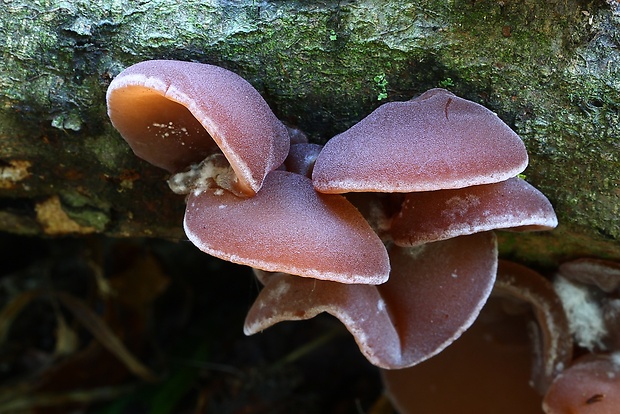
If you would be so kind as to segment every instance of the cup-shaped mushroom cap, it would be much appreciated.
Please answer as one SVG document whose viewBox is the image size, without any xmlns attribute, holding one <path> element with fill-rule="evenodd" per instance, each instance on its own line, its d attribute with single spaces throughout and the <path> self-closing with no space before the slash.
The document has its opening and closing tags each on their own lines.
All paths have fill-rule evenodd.
<svg viewBox="0 0 620 414">
<path fill-rule="evenodd" d="M 260 94 L 245 80 L 231 71 L 212 65 L 178 61 L 154 60 L 139 63 L 127 68 L 112 81 L 107 92 L 108 114 L 114 126 L 128 143 L 136 155 L 157 166 L 172 172 L 177 172 L 199 162 L 219 149 L 226 156 L 237 176 L 241 190 L 249 195 L 258 191 L 266 174 L 280 165 L 285 158 L 289 147 L 289 135 L 287 129 L 275 116 Z"/>
<path fill-rule="evenodd" d="M 536 332 L 531 327 L 530 334 L 533 339 L 534 351 L 531 358 L 534 360 L 531 385 L 543 395 L 554 378 L 567 367 L 572 359 L 573 344 L 568 321 L 560 298 L 556 293 L 551 282 L 538 273 L 522 265 L 500 259 L 498 267 L 498 272 L 493 293 L 497 296 L 519 301 L 529 305 L 536 319 Z"/>
<path fill-rule="evenodd" d="M 620 286 L 620 263 L 610 261 L 601 259 L 589 258 L 583 258 L 563 263 L 559 268 L 560 275 L 573 281 L 595 286 L 607 293 L 615 292 Z"/>
<path fill-rule="evenodd" d="M 473 326 L 444 351 L 429 360 L 410 368 L 399 370 L 385 370 L 381 372 L 387 395 L 399 414 L 542 414 L 542 397 L 529 385 L 531 352 L 528 339 L 527 324 L 531 322 L 529 315 L 505 313 L 502 309 L 503 301 L 491 296 Z"/>
<path fill-rule="evenodd" d="M 214 188 L 188 194 L 184 224 L 186 236 L 202 251 L 225 260 L 272 272 L 283 272 L 306 277 L 349 283 L 376 284 L 386 282 L 390 267 L 387 252 L 382 242 L 357 210 L 343 196 L 319 194 L 314 190 L 310 179 L 294 173 L 275 170 L 267 176 L 261 189 L 253 198 L 241 198 L 220 188 Z"/>
<path fill-rule="evenodd" d="M 555 288 L 560 295 L 571 323 L 571 331 L 575 336 L 577 344 L 591 351 L 607 351 L 611 349 L 620 350 L 620 301 L 617 297 L 620 293 L 620 263 L 594 258 L 582 258 L 563 263 L 560 267 L 554 282 Z"/>
<path fill-rule="evenodd" d="M 514 176 L 524 170 L 528 162 L 525 146 L 519 137 L 491 111 L 478 104 L 458 97 L 443 89 L 433 89 L 410 101 L 386 103 L 351 128 L 328 141 L 316 162 L 312 180 L 318 191 L 327 193 L 364 192 L 412 192 L 465 187 L 502 181 Z"/>
<path fill-rule="evenodd" d="M 590 354 L 576 360 L 573 365 L 558 376 L 549 389 L 544 399 L 543 406 L 545 413 L 550 414 L 617 414 L 620 410 L 620 355 L 616 354 L 595 355 Z"/>
<path fill-rule="evenodd" d="M 557 218 L 551 204 L 542 193 L 522 179 L 515 177 L 502 182 L 450 190 L 410 193 L 406 195 L 401 210 L 393 219 L 391 228 L 392 236 L 398 245 L 411 246 L 468 234 L 496 229 L 507 229 L 523 231 L 548 230 L 557 226 Z"/>
<path fill-rule="evenodd" d="M 473 322 L 492 289 L 497 267 L 497 253 L 495 235 L 491 232 L 447 240 L 415 248 L 403 248 L 394 246 L 389 250 L 392 269 L 389 280 L 383 285 L 352 285 L 304 279 L 282 274 L 261 276 L 265 286 L 248 313 L 244 330 L 246 334 L 253 334 L 281 321 L 309 319 L 324 311 L 338 318 L 353 335 L 361 351 L 371 363 L 383 368 L 394 369 L 412 366 L 440 352 L 462 334 Z"/>
</svg>

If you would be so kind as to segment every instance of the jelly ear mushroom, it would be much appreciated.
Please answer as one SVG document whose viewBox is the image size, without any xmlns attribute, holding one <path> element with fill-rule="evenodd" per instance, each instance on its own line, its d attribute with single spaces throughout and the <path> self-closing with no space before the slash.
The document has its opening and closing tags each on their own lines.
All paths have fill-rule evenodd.
<svg viewBox="0 0 620 414">
<path fill-rule="evenodd" d="M 497 278 L 492 294 L 473 326 L 443 352 L 422 364 L 403 370 L 383 370 L 382 374 L 388 396 L 401 414 L 461 413 L 504 413 L 508 414 L 541 413 L 542 398 L 552 379 L 571 361 L 572 343 L 561 304 L 550 282 L 541 275 L 521 265 L 500 260 Z M 541 332 L 532 329 L 534 316 Z M 531 337 L 535 337 L 535 349 L 532 353 Z M 533 356 L 536 363 L 532 366 Z"/>
<path fill-rule="evenodd" d="M 589 354 L 579 358 L 567 369 L 556 378 L 549 389 L 543 401 L 543 408 L 546 414 L 618 414 L 620 407 L 620 353 L 612 354 Z"/>
<path fill-rule="evenodd" d="M 571 323 L 571 330 L 574 335 L 578 345 L 587 349 L 592 352 L 601 351 L 607 351 L 611 349 L 620 350 L 620 317 L 618 296 L 620 292 L 620 263 L 602 259 L 592 258 L 581 258 L 561 264 L 554 281 L 554 285 L 564 304 Z"/>
<path fill-rule="evenodd" d="M 311 318 L 325 311 L 340 320 L 354 337 L 361 351 L 371 363 L 382 368 L 393 369 L 408 367 L 419 363 L 442 351 L 464 332 L 473 322 L 492 289 L 497 267 L 497 254 L 496 241 L 492 231 L 448 240 L 414 248 L 391 247 L 389 252 L 392 269 L 388 282 L 377 286 L 338 283 L 305 279 L 284 274 L 267 275 L 262 273 L 260 277 L 265 286 L 248 313 L 244 329 L 247 335 L 259 332 L 281 321 L 302 320 Z"/>
<path fill-rule="evenodd" d="M 216 187 L 191 192 L 188 196 L 184 224 L 186 234 L 191 242 L 204 252 L 225 260 L 272 272 L 284 272 L 300 276 L 346 283 L 378 284 L 387 281 L 390 269 L 388 255 L 384 245 L 358 211 L 343 196 L 319 194 L 315 191 L 309 178 L 289 172 L 276 170 L 267 176 L 261 189 L 253 198 L 237 197 L 232 193 Z"/>
<path fill-rule="evenodd" d="M 564 277 L 573 281 L 595 286 L 604 292 L 609 293 L 616 291 L 620 288 L 620 263 L 601 259 L 591 258 L 581 258 L 561 264 L 559 268 L 559 274 Z"/>
<path fill-rule="evenodd" d="M 550 230 L 557 226 L 557 218 L 551 204 L 542 193 L 522 179 L 515 177 L 502 182 L 450 190 L 410 193 L 406 195 L 400 211 L 393 219 L 391 229 L 393 240 L 400 245 L 411 246 L 473 233 L 497 229 L 508 229 L 518 231 L 529 231 Z"/>
<path fill-rule="evenodd" d="M 240 191 L 250 196 L 258 191 L 266 174 L 280 165 L 287 155 L 289 146 L 289 134 L 286 127 L 277 119 L 259 93 L 244 79 L 232 72 L 214 65 L 166 60 L 153 60 L 139 63 L 127 68 L 112 81 L 107 92 L 108 113 L 114 127 L 118 130 L 137 156 L 159 167 L 175 173 L 201 161 L 215 152 L 223 152 L 235 173 Z"/>
<path fill-rule="evenodd" d="M 542 397 L 529 385 L 531 352 L 527 337 L 527 320 L 520 315 L 508 314 L 502 310 L 503 300 L 491 297 L 470 329 L 443 351 L 429 360 L 409 368 L 397 370 L 381 370 L 386 395 L 399 414 L 449 414 L 458 413 L 529 414 L 542 413 L 541 408 Z"/>
<path fill-rule="evenodd" d="M 313 182 L 318 191 L 326 193 L 365 192 L 412 192 L 456 188 L 499 182 L 515 176 L 526 168 L 528 160 L 526 150 L 522 141 L 496 114 L 478 104 L 458 97 L 443 89 L 433 89 L 410 101 L 386 103 L 351 128 L 328 141 L 316 162 L 313 174 Z"/>
<path fill-rule="evenodd" d="M 538 273 L 522 265 L 504 260 L 499 261 L 497 280 L 495 284 L 494 295 L 523 302 L 531 307 L 536 320 L 536 331 L 530 332 L 534 343 L 534 360 L 531 385 L 543 395 L 554 378 L 567 367 L 572 359 L 573 351 L 573 342 L 569 327 L 569 323 L 560 298 L 556 293 L 551 282 Z"/>
</svg>

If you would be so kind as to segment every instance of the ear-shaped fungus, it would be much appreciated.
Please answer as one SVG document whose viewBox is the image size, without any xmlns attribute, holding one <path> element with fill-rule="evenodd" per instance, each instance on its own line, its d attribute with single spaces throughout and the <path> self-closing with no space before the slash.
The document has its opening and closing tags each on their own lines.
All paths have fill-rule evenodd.
<svg viewBox="0 0 620 414">
<path fill-rule="evenodd" d="M 559 298 L 555 295 L 551 283 L 535 272 L 517 264 L 500 261 L 497 281 L 492 295 L 472 327 L 442 353 L 419 365 L 403 370 L 383 370 L 382 374 L 388 395 L 401 414 L 468 413 L 492 414 L 499 413 L 505 414 L 541 413 L 542 396 L 537 391 L 544 392 L 550 381 L 570 361 L 572 345 Z M 534 332 L 534 344 L 540 361 L 532 367 L 532 343 L 527 339 Z M 532 316 L 533 309 L 541 336 L 531 330 Z M 534 384 L 544 388 L 536 390 Z"/>
<path fill-rule="evenodd" d="M 470 326 L 490 293 L 495 276 L 497 261 L 496 241 L 493 233 L 486 232 L 435 243 L 411 249 L 394 246 L 389 250 L 392 269 L 388 282 L 380 286 L 351 285 L 303 279 L 283 274 L 263 275 L 265 286 L 247 315 L 244 332 L 253 334 L 281 321 L 309 319 L 322 312 L 330 313 L 339 319 L 354 336 L 362 352 L 373 364 L 385 368 L 402 368 L 416 364 L 440 352 Z"/>
<path fill-rule="evenodd" d="M 399 414 L 452 414 L 461 413 L 492 414 L 542 414 L 541 405 L 541 396 L 532 388 L 527 385 L 530 377 L 531 352 L 527 338 L 527 320 L 519 315 L 508 315 L 502 309 L 502 302 L 491 297 L 471 328 L 446 349 L 431 359 L 413 367 L 400 370 L 382 370 L 381 373 L 388 397 Z"/>
<path fill-rule="evenodd" d="M 543 406 L 546 414 L 617 414 L 620 409 L 620 354 L 611 354 L 587 355 L 576 360 L 573 365 L 558 376 L 552 384 L 544 400 Z"/>
<path fill-rule="evenodd" d="M 542 395 L 546 390 L 551 382 L 571 362 L 573 343 L 568 322 L 560 297 L 556 294 L 552 283 L 536 272 L 522 265 L 506 261 L 500 260 L 497 279 L 493 293 L 498 296 L 520 301 L 530 305 L 537 322 L 537 329 L 529 332 L 534 342 L 534 362 L 532 378 L 532 384 Z"/>
<path fill-rule="evenodd" d="M 547 198 L 535 188 L 520 178 L 515 177 L 502 182 L 449 190 L 410 193 L 406 195 L 400 211 L 393 219 L 391 233 L 396 243 L 407 246 L 495 229 L 534 230 L 549 230 L 557 226 L 557 220 L 554 210 Z"/>
<path fill-rule="evenodd" d="M 583 258 L 564 263 L 560 267 L 553 284 L 561 298 L 570 322 L 571 330 L 577 344 L 591 352 L 578 358 L 564 371 L 557 376 L 549 388 L 544 400 L 544 409 L 547 414 L 615 414 L 620 412 L 620 302 L 618 298 L 620 283 L 620 264 L 602 259 Z"/>
<path fill-rule="evenodd" d="M 333 280 L 343 283 L 383 283 L 387 279 L 390 267 L 386 251 L 381 241 L 356 209 L 342 196 L 320 194 L 314 191 L 310 179 L 297 174 L 284 171 L 273 171 L 266 178 L 260 191 L 253 198 L 241 198 L 220 188 L 213 188 L 191 193 L 188 197 L 184 225 L 187 236 L 199 249 L 219 258 L 268 271 L 280 271 L 318 279 Z"/>
<path fill-rule="evenodd" d="M 318 191 L 326 193 L 363 192 L 412 192 L 456 188 L 499 182 L 515 176 L 526 168 L 527 154 L 523 143 L 519 137 L 493 113 L 479 104 L 460 98 L 443 89 L 431 89 L 415 99 L 405 102 L 392 102 L 383 105 L 351 128 L 328 141 L 316 162 L 313 174 L 313 184 Z"/>
<path fill-rule="evenodd" d="M 601 259 L 584 258 L 562 263 L 554 281 L 555 288 L 561 298 L 570 322 L 571 332 L 574 336 L 577 344 L 591 352 L 607 352 L 611 350 L 620 350 L 620 267 L 618 263 Z"/>
<path fill-rule="evenodd" d="M 113 124 L 138 156 L 155 165 L 171 172 L 178 172 L 218 151 L 224 154 L 235 172 L 241 192 L 251 196 L 258 191 L 266 174 L 280 165 L 287 155 L 289 146 L 289 135 L 285 126 L 277 119 L 259 93 L 244 79 L 232 72 L 213 65 L 177 61 L 153 60 L 139 63 L 127 68 L 112 81 L 107 92 L 108 114 Z"/>
<path fill-rule="evenodd" d="M 573 281 L 598 287 L 602 291 L 608 293 L 616 291 L 620 288 L 620 263 L 610 261 L 601 259 L 589 258 L 583 258 L 567 262 L 560 265 L 559 274 L 564 277 Z"/>
</svg>

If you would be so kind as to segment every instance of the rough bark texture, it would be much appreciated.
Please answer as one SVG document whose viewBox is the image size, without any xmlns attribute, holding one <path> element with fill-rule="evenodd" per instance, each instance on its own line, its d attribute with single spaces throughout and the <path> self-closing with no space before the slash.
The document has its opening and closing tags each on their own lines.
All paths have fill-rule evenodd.
<svg viewBox="0 0 620 414">
<path fill-rule="evenodd" d="M 146 59 L 165 58 L 206 62 L 229 68 L 252 82 L 281 119 L 306 131 L 314 142 L 323 142 L 352 125 L 385 101 L 407 99 L 437 85 L 495 110 L 524 140 L 532 157 L 525 178 L 548 195 L 556 209 L 562 226 L 550 234 L 502 237 L 503 255 L 551 266 L 564 258 L 585 255 L 620 258 L 620 111 L 620 8 L 616 1 L 536 0 L 424 0 L 297 1 L 127 1 L 4 0 L 0 14 L 3 58 L 0 62 L 0 230 L 25 234 L 49 235 L 96 232 L 117 236 L 152 236 L 182 239 L 183 199 L 169 192 L 163 180 L 165 173 L 135 158 L 108 121 L 105 110 L 105 91 L 110 80 L 126 66 Z"/>
</svg>

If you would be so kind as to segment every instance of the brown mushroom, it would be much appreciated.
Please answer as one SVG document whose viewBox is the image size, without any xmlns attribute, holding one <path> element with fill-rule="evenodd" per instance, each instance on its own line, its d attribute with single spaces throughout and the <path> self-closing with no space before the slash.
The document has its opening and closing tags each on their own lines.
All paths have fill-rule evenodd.
<svg viewBox="0 0 620 414">
<path fill-rule="evenodd" d="M 543 395 L 553 379 L 568 366 L 572 358 L 573 350 L 573 344 L 567 317 L 564 311 L 562 301 L 555 291 L 551 282 L 538 273 L 522 265 L 500 259 L 497 278 L 494 289 L 494 295 L 520 301 L 530 306 L 536 319 L 536 329 L 530 331 L 534 347 L 532 358 L 534 360 L 531 385 Z"/>
<path fill-rule="evenodd" d="M 206 64 L 165 60 L 153 60 L 139 63 L 127 68 L 112 81 L 107 92 L 108 114 L 114 126 L 129 144 L 136 155 L 157 166 L 172 172 L 178 172 L 201 161 L 215 152 L 221 151 L 228 160 L 237 177 L 239 190 L 246 195 L 252 195 L 257 192 L 268 172 L 278 167 L 285 159 L 289 146 L 289 134 L 286 127 L 277 119 L 259 93 L 246 81 L 234 73 L 222 68 Z"/>
<path fill-rule="evenodd" d="M 253 334 L 281 321 L 310 319 L 323 311 L 337 317 L 354 336 L 362 352 L 373 364 L 385 368 L 401 368 L 411 366 L 431 357 L 446 347 L 471 325 L 490 293 L 495 276 L 497 261 L 496 241 L 492 232 L 456 238 L 413 248 L 392 247 L 389 252 L 392 269 L 388 282 L 379 286 L 353 285 L 303 279 L 284 274 L 263 275 L 264 287 L 247 315 L 244 331 L 248 334 Z"/>
<path fill-rule="evenodd" d="M 590 258 L 581 258 L 564 263 L 560 265 L 559 272 L 562 276 L 574 281 L 595 286 L 604 292 L 610 293 L 619 289 L 620 285 L 620 263 L 602 259 Z"/>
<path fill-rule="evenodd" d="M 491 296 L 474 325 L 444 351 L 429 360 L 410 368 L 393 370 L 382 370 L 381 373 L 387 396 L 399 414 L 455 414 L 459 413 L 494 414 L 542 414 L 541 403 L 542 397 L 528 384 L 531 372 L 531 351 L 527 336 L 527 318 L 522 315 L 509 315 L 502 309 L 503 301 Z"/>
<path fill-rule="evenodd" d="M 308 143 L 299 143 L 295 144 L 292 144 L 290 148 L 289 153 L 284 163 L 286 170 L 298 174 L 311 178 L 312 172 L 316 158 L 322 150 L 322 146 L 318 144 Z"/>
<path fill-rule="evenodd" d="M 274 171 L 266 177 L 262 189 L 252 198 L 240 198 L 218 186 L 190 193 L 188 197 L 184 225 L 187 236 L 199 249 L 216 257 L 268 271 L 279 271 L 312 278 L 337 281 L 343 283 L 383 283 L 388 278 L 390 266 L 384 245 L 358 211 L 343 196 L 319 194 L 315 191 L 309 178 L 286 171 Z"/>
<path fill-rule="evenodd" d="M 620 353 L 609 354 L 587 355 L 576 360 L 571 367 L 562 372 L 554 381 L 544 399 L 543 405 L 545 413 L 550 414 L 617 414 L 620 410 Z"/>
<path fill-rule="evenodd" d="M 620 350 L 620 264 L 609 260 L 590 258 L 582 258 L 563 263 L 560 267 L 554 281 L 555 288 L 561 298 L 566 312 L 569 317 L 571 332 L 574 336 L 577 344 L 591 352 L 608 352 L 612 350 Z"/>
<path fill-rule="evenodd" d="M 357 124 L 328 141 L 315 163 L 312 182 L 318 191 L 326 193 L 367 192 L 413 192 L 466 187 L 503 181 L 520 173 L 527 166 L 527 154 L 521 139 L 492 112 L 480 105 L 458 97 L 443 89 L 433 89 L 408 102 L 391 102 L 381 106 Z"/>
<path fill-rule="evenodd" d="M 555 376 L 570 363 L 572 352 L 572 343 L 559 298 L 555 295 L 551 283 L 539 274 L 523 266 L 500 260 L 496 283 L 491 297 L 470 329 L 439 355 L 414 367 L 402 370 L 383 370 L 382 374 L 388 396 L 400 413 L 431 414 L 437 413 L 524 414 L 542 413 L 542 396 Z M 535 318 L 537 327 L 533 331 L 532 323 Z"/>
<path fill-rule="evenodd" d="M 515 177 L 502 182 L 449 190 L 410 193 L 406 195 L 400 211 L 393 219 L 391 227 L 392 237 L 397 244 L 411 246 L 468 234 L 496 229 L 531 230 L 548 230 L 557 226 L 557 219 L 553 208 L 545 196 L 532 186 L 520 178 Z"/>
</svg>

